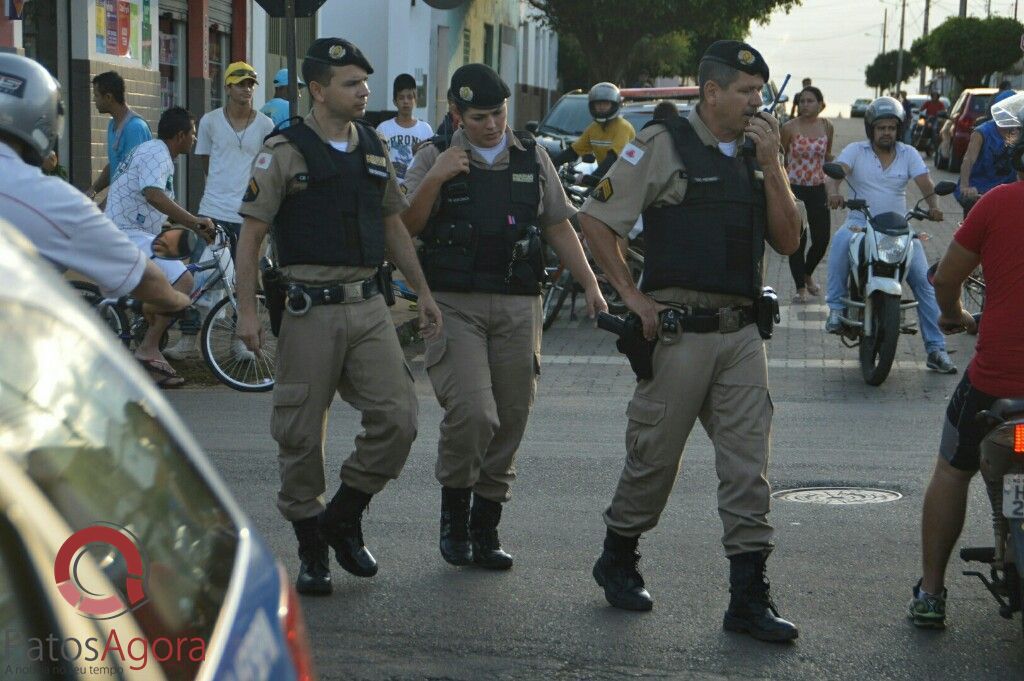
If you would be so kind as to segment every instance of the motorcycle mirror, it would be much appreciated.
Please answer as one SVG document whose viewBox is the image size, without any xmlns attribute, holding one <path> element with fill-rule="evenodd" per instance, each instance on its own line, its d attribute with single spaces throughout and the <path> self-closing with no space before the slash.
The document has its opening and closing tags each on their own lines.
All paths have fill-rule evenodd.
<svg viewBox="0 0 1024 681">
<path fill-rule="evenodd" d="M 953 193 L 957 186 L 955 182 L 946 180 L 938 183 L 935 187 L 935 194 L 941 196 L 945 196 Z"/>
<path fill-rule="evenodd" d="M 841 164 L 834 162 L 829 162 L 824 164 L 823 169 L 824 173 L 829 177 L 833 179 L 840 180 L 844 179 L 846 175 L 844 168 Z"/>
<path fill-rule="evenodd" d="M 179 227 L 165 230 L 155 238 L 151 245 L 151 251 L 155 258 L 167 260 L 181 260 L 191 256 L 199 244 L 200 238 L 194 231 Z"/>
</svg>

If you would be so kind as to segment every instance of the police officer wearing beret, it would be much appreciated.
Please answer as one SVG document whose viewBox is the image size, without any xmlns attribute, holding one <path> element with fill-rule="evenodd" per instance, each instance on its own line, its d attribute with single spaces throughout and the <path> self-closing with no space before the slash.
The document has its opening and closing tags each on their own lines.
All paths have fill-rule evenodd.
<svg viewBox="0 0 1024 681">
<path fill-rule="evenodd" d="M 412 379 L 380 289 L 386 285 L 375 276 L 386 255 L 398 265 L 410 285 L 419 292 L 420 328 L 425 338 L 435 338 L 441 331 L 442 316 L 428 289 L 400 214 L 406 205 L 383 141 L 372 128 L 357 120 L 364 113 L 369 92 L 366 76 L 374 71 L 356 46 L 339 38 L 323 38 L 312 43 L 301 68 L 313 104 L 309 116 L 269 137 L 253 164 L 252 177 L 239 212 L 245 217 L 238 249 L 239 336 L 254 353 L 263 345 L 262 327 L 256 320 L 257 256 L 270 224 L 281 272 L 288 283 L 287 302 L 279 333 L 271 431 L 279 446 L 280 489 L 277 508 L 293 525 L 299 544 L 300 569 L 296 589 L 301 593 L 331 593 L 328 545 L 344 570 L 364 578 L 375 574 L 378 566 L 362 540 L 361 516 L 372 496 L 400 474 L 416 434 L 417 403 Z M 335 392 L 361 413 L 363 429 L 342 466 L 340 487 L 325 509 L 324 440 L 326 417 Z"/>
<path fill-rule="evenodd" d="M 718 41 L 708 48 L 699 65 L 700 104 L 686 118 L 674 117 L 643 129 L 581 209 L 580 222 L 594 255 L 630 309 L 641 318 L 645 337 L 658 340 L 653 350 L 653 377 L 639 381 L 627 409 L 626 460 L 613 500 L 603 515 L 607 528 L 604 549 L 592 572 L 612 606 L 633 610 L 650 610 L 653 603 L 638 569 L 638 538 L 656 525 L 678 474 L 683 447 L 697 417 L 715 446 L 719 513 L 724 526 L 723 544 L 730 562 L 730 601 L 723 628 L 774 641 L 792 640 L 799 635 L 795 626 L 777 616 L 764 566 L 772 547 L 772 529 L 767 520 L 770 490 L 766 477 L 772 408 L 768 390 L 766 354 L 752 308 L 761 295 L 765 241 L 783 255 L 798 248 L 802 219 L 781 164 L 779 127 L 775 117 L 757 112 L 762 103 L 760 93 L 769 76 L 768 67 L 754 47 L 735 41 Z M 626 237 L 640 212 L 644 218 L 647 253 L 641 291 L 636 288 L 616 244 L 616 235 Z M 751 141 L 744 154 L 744 137 Z"/>
<path fill-rule="evenodd" d="M 461 124 L 443 153 L 436 142 L 419 150 L 405 178 L 410 206 L 402 215 L 409 232 L 423 238 L 422 267 L 446 319 L 444 333 L 426 340 L 425 366 L 443 411 L 435 475 L 442 486 L 440 536 L 441 557 L 455 566 L 472 564 L 491 569 L 509 569 L 514 559 L 501 548 L 497 527 L 515 475 L 514 461 L 533 403 L 540 366 L 541 311 L 540 284 L 544 276 L 541 234 L 585 289 L 589 315 L 607 309 L 577 235 L 567 219 L 574 213 L 551 161 L 529 133 L 513 132 L 506 123 L 509 89 L 494 70 L 482 64 L 468 64 L 454 72 L 448 95 L 461 116 Z"/>
</svg>

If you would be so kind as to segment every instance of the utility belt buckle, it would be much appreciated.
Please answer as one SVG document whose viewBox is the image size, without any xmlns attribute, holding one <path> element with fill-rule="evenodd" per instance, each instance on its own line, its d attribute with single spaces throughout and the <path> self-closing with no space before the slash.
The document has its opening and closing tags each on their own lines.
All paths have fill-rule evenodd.
<svg viewBox="0 0 1024 681">
<path fill-rule="evenodd" d="M 718 315 L 719 321 L 719 333 L 730 333 L 738 331 L 743 327 L 743 310 L 740 308 L 734 308 L 724 307 L 719 309 Z"/>
<path fill-rule="evenodd" d="M 300 285 L 295 284 L 291 284 L 288 288 L 285 299 L 285 308 L 292 316 L 301 317 L 308 313 L 313 305 L 312 300 L 305 288 Z"/>
<path fill-rule="evenodd" d="M 365 280 L 360 282 L 346 283 L 341 285 L 343 292 L 343 300 L 338 302 L 360 302 L 367 299 L 366 289 L 372 280 Z"/>
</svg>

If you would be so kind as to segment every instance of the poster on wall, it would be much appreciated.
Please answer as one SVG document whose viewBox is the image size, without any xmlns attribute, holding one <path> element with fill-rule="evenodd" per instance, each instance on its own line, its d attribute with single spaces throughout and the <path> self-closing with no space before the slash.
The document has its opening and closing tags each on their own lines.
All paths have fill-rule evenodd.
<svg viewBox="0 0 1024 681">
<path fill-rule="evenodd" d="M 140 46 L 140 39 L 145 40 L 142 30 L 143 14 L 140 8 L 141 0 L 96 0 L 96 32 L 95 36 L 97 53 L 131 58 L 139 56 L 143 51 Z M 150 0 L 146 0 L 147 7 Z M 148 11 L 145 18 L 148 20 Z"/>
<path fill-rule="evenodd" d="M 143 68 L 149 68 L 152 64 L 152 35 L 151 12 L 151 0 L 142 0 L 141 15 L 141 24 L 142 28 L 141 33 L 141 49 Z"/>
</svg>

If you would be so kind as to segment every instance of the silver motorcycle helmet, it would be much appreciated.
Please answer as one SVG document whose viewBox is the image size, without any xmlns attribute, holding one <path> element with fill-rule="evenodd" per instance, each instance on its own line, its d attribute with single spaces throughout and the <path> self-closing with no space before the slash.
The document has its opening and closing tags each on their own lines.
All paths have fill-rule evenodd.
<svg viewBox="0 0 1024 681">
<path fill-rule="evenodd" d="M 992 119 L 999 128 L 1016 128 L 1021 127 L 1024 122 L 1024 93 L 1019 93 L 1004 98 L 997 102 L 991 106 L 991 113 Z"/>
<path fill-rule="evenodd" d="M 42 65 L 28 58 L 8 53 L 0 53 L 0 131 L 21 141 L 27 146 L 23 155 L 25 161 L 38 166 L 55 147 L 64 125 L 64 112 L 59 84 Z"/>
<path fill-rule="evenodd" d="M 618 87 L 609 82 L 601 82 L 596 84 L 589 90 L 588 101 L 588 105 L 590 113 L 594 120 L 603 123 L 613 119 L 618 116 L 622 98 Z M 612 107 L 607 113 L 599 114 L 596 112 L 595 103 L 605 101 L 612 103 Z"/>
<path fill-rule="evenodd" d="M 864 123 L 866 135 L 869 141 L 873 141 L 873 129 L 876 122 L 885 119 L 893 119 L 897 121 L 897 139 L 901 139 L 903 134 L 904 112 L 902 104 L 893 97 L 885 96 L 876 99 L 867 107 L 864 117 Z"/>
</svg>

